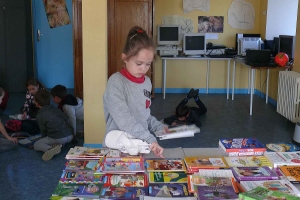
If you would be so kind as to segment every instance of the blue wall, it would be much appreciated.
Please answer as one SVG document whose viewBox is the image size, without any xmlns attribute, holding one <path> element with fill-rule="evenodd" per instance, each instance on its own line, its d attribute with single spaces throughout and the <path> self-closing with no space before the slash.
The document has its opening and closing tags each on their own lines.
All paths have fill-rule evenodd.
<svg viewBox="0 0 300 200">
<path fill-rule="evenodd" d="M 72 21 L 72 0 L 66 0 L 67 6 L 68 11 L 71 22 L 71 24 L 54 28 L 50 28 L 47 18 L 43 2 L 43 0 L 32 0 L 33 14 L 34 49 L 35 61 L 35 74 L 39 81 L 40 81 L 44 84 L 46 88 L 51 88 L 56 85 L 59 84 L 65 85 L 68 88 L 74 88 L 74 78 L 73 55 L 73 44 Z M 37 30 L 40 30 L 43 35 L 41 36 L 41 40 L 37 42 Z"/>
</svg>

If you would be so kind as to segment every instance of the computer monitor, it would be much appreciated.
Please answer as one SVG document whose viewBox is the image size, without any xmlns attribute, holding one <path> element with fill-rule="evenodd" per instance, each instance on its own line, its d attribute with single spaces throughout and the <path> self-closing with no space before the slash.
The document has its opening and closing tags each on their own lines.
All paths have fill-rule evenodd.
<svg viewBox="0 0 300 200">
<path fill-rule="evenodd" d="M 248 37 L 261 38 L 261 35 L 257 33 L 236 33 L 236 38 L 235 43 L 236 41 L 235 47 L 236 52 L 238 48 L 238 44 L 239 38 Z"/>
<path fill-rule="evenodd" d="M 283 52 L 287 54 L 290 60 L 294 58 L 294 54 L 295 40 L 295 36 L 285 35 L 279 35 L 278 52 Z"/>
<path fill-rule="evenodd" d="M 241 38 L 239 38 L 238 43 L 238 54 L 236 55 L 240 55 L 245 56 L 248 49 L 253 50 L 260 50 L 261 48 L 261 38 L 245 37 Z"/>
<path fill-rule="evenodd" d="M 160 45 L 179 45 L 181 44 L 180 33 L 180 26 L 172 25 L 161 25 L 157 27 L 157 44 Z"/>
<path fill-rule="evenodd" d="M 206 53 L 206 37 L 205 33 L 185 33 L 183 36 L 183 53 L 186 55 L 205 55 Z"/>
</svg>

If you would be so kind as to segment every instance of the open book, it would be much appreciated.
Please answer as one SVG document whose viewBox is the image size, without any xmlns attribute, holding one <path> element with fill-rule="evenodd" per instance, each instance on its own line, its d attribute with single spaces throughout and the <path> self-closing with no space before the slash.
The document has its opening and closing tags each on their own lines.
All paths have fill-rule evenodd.
<svg viewBox="0 0 300 200">
<path fill-rule="evenodd" d="M 173 128 L 170 128 L 168 133 L 163 130 L 164 131 L 159 131 L 155 132 L 155 135 L 161 140 L 171 139 L 176 138 L 190 137 L 194 137 L 194 134 L 200 132 L 200 128 L 199 128 L 195 125 L 185 125 L 177 127 Z"/>
</svg>

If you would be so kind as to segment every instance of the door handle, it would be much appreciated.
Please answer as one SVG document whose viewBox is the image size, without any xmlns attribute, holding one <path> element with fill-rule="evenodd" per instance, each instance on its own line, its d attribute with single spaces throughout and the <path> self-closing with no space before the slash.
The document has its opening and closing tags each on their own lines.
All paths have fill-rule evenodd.
<svg viewBox="0 0 300 200">
<path fill-rule="evenodd" d="M 37 30 L 37 41 L 40 41 L 41 36 L 43 36 L 43 35 L 40 30 Z"/>
</svg>

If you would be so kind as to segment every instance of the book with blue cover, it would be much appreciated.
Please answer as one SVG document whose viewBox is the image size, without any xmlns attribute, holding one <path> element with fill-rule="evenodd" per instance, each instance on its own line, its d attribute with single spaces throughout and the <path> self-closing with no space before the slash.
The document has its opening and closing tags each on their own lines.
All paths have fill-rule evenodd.
<svg viewBox="0 0 300 200">
<path fill-rule="evenodd" d="M 70 183 L 66 184 L 62 183 L 59 182 L 56 188 L 52 194 L 52 196 L 60 196 L 79 197 L 98 198 L 99 198 L 101 189 L 103 185 L 104 184 L 96 183 L 88 183 L 74 184 Z"/>
<path fill-rule="evenodd" d="M 100 198 L 107 199 L 130 199 L 137 200 L 142 199 L 143 196 L 148 195 L 148 187 L 122 187 L 108 186 L 104 186 L 101 190 L 100 194 Z"/>
</svg>

